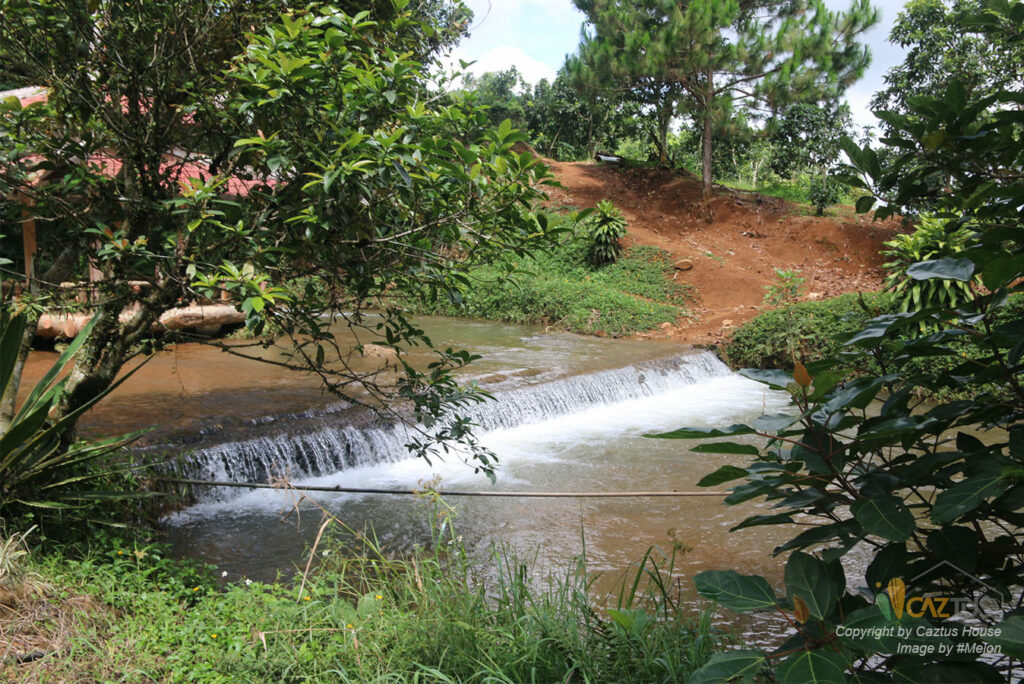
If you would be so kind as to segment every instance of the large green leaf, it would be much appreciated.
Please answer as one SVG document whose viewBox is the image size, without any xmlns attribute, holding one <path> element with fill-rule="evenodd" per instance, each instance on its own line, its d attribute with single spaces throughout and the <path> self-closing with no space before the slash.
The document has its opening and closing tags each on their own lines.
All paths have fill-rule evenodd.
<svg viewBox="0 0 1024 684">
<path fill-rule="evenodd" d="M 757 515 L 749 517 L 734 527 L 730 528 L 730 533 L 738 530 L 756 526 L 785 524 L 793 522 L 792 514 L 788 513 L 782 513 L 773 515 Z"/>
<path fill-rule="evenodd" d="M 846 680 L 845 673 L 847 662 L 840 653 L 826 648 L 821 649 L 800 651 L 787 657 L 775 670 L 776 677 L 780 684 L 845 684 Z"/>
<path fill-rule="evenodd" d="M 747 425 L 735 424 L 725 428 L 681 428 L 670 432 L 653 434 L 645 434 L 644 437 L 664 439 L 696 439 L 751 434 L 756 432 Z"/>
<path fill-rule="evenodd" d="M 747 476 L 747 470 L 731 465 L 725 465 L 714 472 L 707 475 L 700 480 L 696 485 L 700 487 L 710 487 Z"/>
<path fill-rule="evenodd" d="M 1019 659 L 1024 660 L 1024 616 L 1016 615 L 1005 620 L 993 628 L 993 633 L 989 636 L 984 636 L 983 641 L 1000 646 L 1003 654 Z M 994 633 L 997 629 L 998 633 Z"/>
<path fill-rule="evenodd" d="M 701 444 L 691 448 L 691 451 L 695 453 L 709 453 L 756 456 L 761 452 L 756 446 L 731 442 L 716 442 Z"/>
<path fill-rule="evenodd" d="M 971 476 L 942 492 L 936 497 L 932 512 L 932 521 L 938 524 L 950 522 L 975 509 L 988 498 L 998 496 L 1008 488 L 1009 484 L 1003 477 L 1001 472 L 992 469 L 982 474 Z"/>
<path fill-rule="evenodd" d="M 774 389 L 785 389 L 789 383 L 793 382 L 793 375 L 784 371 L 772 369 L 765 369 L 745 368 L 738 371 L 740 375 L 768 385 Z"/>
<path fill-rule="evenodd" d="M 4 393 L 13 374 L 21 344 L 21 340 L 26 322 L 23 314 L 4 321 L 0 317 L 0 321 L 5 323 L 0 340 L 0 396 Z"/>
<path fill-rule="evenodd" d="M 908 560 L 908 553 L 905 544 L 890 544 L 877 552 L 866 570 L 865 577 L 868 584 L 868 590 L 872 592 L 880 591 L 892 578 L 903 576 Z"/>
<path fill-rule="evenodd" d="M 945 258 L 937 260 L 915 263 L 908 267 L 906 272 L 908 276 L 916 280 L 927 280 L 934 279 L 955 280 L 963 282 L 968 282 L 974 277 L 975 265 L 970 259 L 959 259 Z"/>
<path fill-rule="evenodd" d="M 759 651 L 738 649 L 715 653 L 704 666 L 697 670 L 688 680 L 688 684 L 717 684 L 731 681 L 739 677 L 744 682 L 750 682 L 767 664 L 764 653 Z"/>
<path fill-rule="evenodd" d="M 699 594 L 703 597 L 715 601 L 734 612 L 760 611 L 774 608 L 777 603 L 775 592 L 763 577 L 742 575 L 732 570 L 713 570 L 700 573 L 694 577 L 694 583 Z"/>
<path fill-rule="evenodd" d="M 790 556 L 785 569 L 785 580 L 788 593 L 791 598 L 798 597 L 804 601 L 811 616 L 817 619 L 826 619 L 834 610 L 845 586 L 838 586 L 834 576 L 824 562 L 808 554 L 797 551 Z"/>
<path fill-rule="evenodd" d="M 870 499 L 862 499 L 852 504 L 851 509 L 855 519 L 867 533 L 881 537 L 896 542 L 905 542 L 917 528 L 913 515 L 902 502 L 894 497 L 879 497 Z"/>
</svg>

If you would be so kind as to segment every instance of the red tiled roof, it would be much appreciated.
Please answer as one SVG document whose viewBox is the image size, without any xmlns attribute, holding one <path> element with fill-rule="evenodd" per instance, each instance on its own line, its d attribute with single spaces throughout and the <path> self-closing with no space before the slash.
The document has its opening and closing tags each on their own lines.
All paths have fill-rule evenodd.
<svg viewBox="0 0 1024 684">
<path fill-rule="evenodd" d="M 214 176 L 205 163 L 196 161 L 186 161 L 174 158 L 166 160 L 161 163 L 160 171 L 168 175 L 184 189 L 191 189 L 191 179 L 206 181 Z M 248 180 L 232 176 L 227 179 L 226 189 L 228 194 L 241 197 L 247 196 L 252 188 L 262 185 L 274 185 L 273 181 Z M 103 173 L 110 177 L 118 176 L 123 165 L 120 159 L 109 156 L 97 156 L 89 160 L 90 165 L 99 166 Z"/>
<path fill-rule="evenodd" d="M 167 155 L 161 165 L 161 172 L 170 175 L 184 190 L 191 187 L 190 181 L 194 179 L 205 181 L 214 176 L 206 162 L 197 160 L 189 161 Z M 247 196 L 253 188 L 262 185 L 275 185 L 273 180 L 248 180 L 232 176 L 227 179 L 226 188 L 228 194 L 241 197 Z M 33 104 L 47 101 L 49 95 L 45 89 L 22 88 L 18 90 L 0 93 L 0 97 L 13 95 L 18 98 L 23 108 Z M 98 155 L 87 160 L 89 165 L 98 166 L 100 171 L 111 178 L 121 173 L 122 161 L 114 156 Z M 41 156 L 33 156 L 28 159 L 36 162 L 43 161 Z M 191 114 L 186 114 L 184 118 L 185 122 L 191 122 Z"/>
</svg>

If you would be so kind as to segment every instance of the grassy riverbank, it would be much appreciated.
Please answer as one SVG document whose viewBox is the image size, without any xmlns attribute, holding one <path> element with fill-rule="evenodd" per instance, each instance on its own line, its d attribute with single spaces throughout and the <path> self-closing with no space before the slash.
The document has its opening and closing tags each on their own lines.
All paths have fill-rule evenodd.
<svg viewBox="0 0 1024 684">
<path fill-rule="evenodd" d="M 882 314 L 896 313 L 897 307 L 888 293 L 844 294 L 834 299 L 798 303 L 766 311 L 739 327 L 720 351 L 724 359 L 734 368 L 793 369 L 794 359 L 810 365 L 825 359 L 838 357 L 847 338 L 864 328 L 868 320 Z M 909 358 L 894 346 L 883 359 L 889 373 L 898 368 L 911 375 L 921 373 L 926 367 L 950 372 L 965 363 L 984 362 L 992 351 L 977 346 L 970 338 L 948 340 L 949 354 L 924 358 Z M 1008 304 L 995 312 L 994 327 L 1017 325 L 1024 319 L 1024 295 L 1010 297 Z M 993 389 L 987 386 L 955 386 L 938 391 L 933 399 L 946 400 L 966 398 Z M 856 366 L 850 369 L 855 373 L 882 373 L 876 358 L 866 367 Z"/>
<path fill-rule="evenodd" d="M 649 554 L 636 565 L 610 610 L 599 605 L 589 593 L 590 579 L 582 562 L 547 576 L 508 550 L 495 549 L 486 568 L 469 559 L 442 506 L 435 509 L 435 539 L 430 549 L 406 559 L 386 559 L 369 540 L 354 550 L 330 541 L 330 529 L 314 550 L 310 572 L 284 582 L 265 584 L 238 577 L 219 577 L 216 572 L 165 558 L 160 547 L 105 536 L 83 551 L 70 548 L 16 557 L 17 543 L 8 548 L 2 585 L 14 600 L 0 606 L 0 617 L 6 625 L 0 650 L 0 679 L 6 681 L 353 682 L 409 682 L 683 681 L 724 642 L 706 614 L 695 618 L 680 607 L 672 575 L 672 559 Z M 32 661 L 19 663 L 12 657 L 29 655 Z"/>
<path fill-rule="evenodd" d="M 626 335 L 656 328 L 662 323 L 675 321 L 688 313 L 687 306 L 695 296 L 693 288 L 684 282 L 673 279 L 674 269 L 669 253 L 656 247 L 636 246 L 624 250 L 617 262 L 594 268 L 587 260 L 588 242 L 585 237 L 575 235 L 550 252 L 538 253 L 532 258 L 515 259 L 510 264 L 517 274 L 511 281 L 503 281 L 499 269 L 490 266 L 474 269 L 469 275 L 470 284 L 462 293 L 462 303 L 455 303 L 445 300 L 430 304 L 403 302 L 414 313 L 469 317 L 519 323 L 539 323 L 586 334 Z"/>
</svg>

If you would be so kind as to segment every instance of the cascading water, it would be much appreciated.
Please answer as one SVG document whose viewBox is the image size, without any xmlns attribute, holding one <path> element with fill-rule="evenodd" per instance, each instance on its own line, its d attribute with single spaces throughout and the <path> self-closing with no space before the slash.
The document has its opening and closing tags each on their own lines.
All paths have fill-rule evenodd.
<svg viewBox="0 0 1024 684">
<path fill-rule="evenodd" d="M 293 479 L 323 476 L 377 464 L 393 463 L 410 457 L 404 445 L 409 441 L 408 428 L 400 425 L 355 427 L 345 422 L 347 414 L 331 413 L 313 421 L 275 421 L 267 423 L 271 432 L 197 449 L 179 466 L 185 476 L 196 479 L 244 482 L 262 482 L 273 476 L 285 474 Z M 610 370 L 570 376 L 495 392 L 497 400 L 472 407 L 470 416 L 482 432 L 513 428 L 538 423 L 593 408 L 663 394 L 730 374 L 728 368 L 710 352 L 695 352 L 657 361 L 650 361 Z M 240 495 L 242 491 L 226 488 L 205 488 L 198 493 L 203 501 L 224 500 Z M 263 432 L 257 425 L 252 430 Z"/>
</svg>

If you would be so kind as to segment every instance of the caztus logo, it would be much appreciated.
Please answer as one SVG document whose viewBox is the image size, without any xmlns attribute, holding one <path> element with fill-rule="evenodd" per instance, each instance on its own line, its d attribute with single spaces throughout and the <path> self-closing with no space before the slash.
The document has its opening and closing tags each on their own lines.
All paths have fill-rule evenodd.
<svg viewBox="0 0 1024 684">
<path fill-rule="evenodd" d="M 906 594 L 906 585 L 902 578 L 896 577 L 889 581 L 885 593 L 878 594 L 876 597 L 876 604 L 883 615 L 887 620 L 901 619 L 904 613 Z"/>
<path fill-rule="evenodd" d="M 973 581 L 977 588 L 971 595 L 965 596 L 936 595 L 907 597 L 907 582 L 900 577 L 891 578 L 883 590 L 875 595 L 875 604 L 887 621 L 900 620 L 906 615 L 912 618 L 948 619 L 963 612 L 979 617 L 1000 617 L 1003 609 L 999 591 L 950 563 L 943 561 L 940 565 L 920 574 L 909 582 L 914 585 L 945 563 Z M 876 583 L 876 590 L 882 590 L 882 583 Z"/>
</svg>

